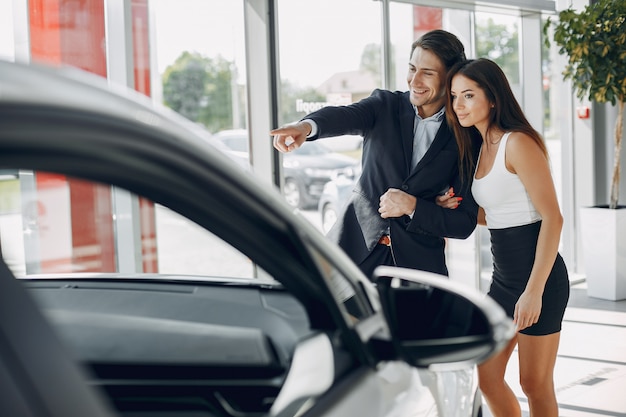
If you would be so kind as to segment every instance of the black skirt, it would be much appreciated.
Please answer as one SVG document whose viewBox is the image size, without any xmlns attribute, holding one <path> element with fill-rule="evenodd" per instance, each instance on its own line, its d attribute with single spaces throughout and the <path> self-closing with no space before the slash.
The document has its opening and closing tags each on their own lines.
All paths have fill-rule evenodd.
<svg viewBox="0 0 626 417">
<path fill-rule="evenodd" d="M 526 287 L 534 262 L 538 236 L 541 225 L 541 221 L 532 224 L 502 229 L 490 229 L 491 241 L 491 248 L 493 259 L 493 272 L 491 285 L 488 293 L 499 305 L 503 307 L 509 317 L 513 317 L 515 305 Z M 561 255 L 557 254 L 552 270 L 546 283 L 542 299 L 542 308 L 538 322 L 520 332 L 529 335 L 545 335 L 560 332 L 565 309 L 569 300 L 570 288 L 567 270 Z"/>
</svg>

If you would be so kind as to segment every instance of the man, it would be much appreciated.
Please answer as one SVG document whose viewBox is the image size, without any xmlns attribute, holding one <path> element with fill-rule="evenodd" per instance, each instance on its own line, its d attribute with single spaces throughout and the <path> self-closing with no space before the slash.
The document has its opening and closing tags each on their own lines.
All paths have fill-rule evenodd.
<svg viewBox="0 0 626 417">
<path fill-rule="evenodd" d="M 464 47 L 457 37 L 443 30 L 433 30 L 424 35 L 412 44 L 407 80 L 409 92 L 376 90 L 367 98 L 347 106 L 329 106 L 312 113 L 299 122 L 273 130 L 275 148 L 282 152 L 288 152 L 298 148 L 307 140 L 346 134 L 358 134 L 363 136 L 362 173 L 349 202 L 327 236 L 336 241 L 368 277 L 372 278 L 372 272 L 378 265 L 392 265 L 428 271 L 448 275 L 445 259 L 445 237 L 467 238 L 476 227 L 478 208 L 470 193 L 472 174 L 460 175 L 458 168 L 459 156 L 454 136 L 446 121 L 445 113 L 446 93 L 446 73 L 451 66 L 465 58 Z M 463 202 L 457 210 L 447 210 L 435 204 L 434 197 L 448 190 L 464 197 Z"/>
</svg>

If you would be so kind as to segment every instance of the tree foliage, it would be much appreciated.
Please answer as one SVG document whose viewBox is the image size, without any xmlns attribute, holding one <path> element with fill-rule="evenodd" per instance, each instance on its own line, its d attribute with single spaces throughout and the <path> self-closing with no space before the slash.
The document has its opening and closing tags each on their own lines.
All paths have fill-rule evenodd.
<svg viewBox="0 0 626 417">
<path fill-rule="evenodd" d="M 233 63 L 219 56 L 215 58 L 208 58 L 196 53 L 184 52 L 167 68 L 163 76 L 163 98 L 166 105 L 191 120 L 205 125 L 212 132 L 233 127 L 232 94 L 232 85 Z"/>
<path fill-rule="evenodd" d="M 476 24 L 476 53 L 477 57 L 485 57 L 490 59 L 497 63 L 503 70 L 509 79 L 510 84 L 519 84 L 519 53 L 518 30 L 509 28 L 506 24 L 496 24 L 493 19 L 488 18 L 485 25 Z"/>
<path fill-rule="evenodd" d="M 570 8 L 560 11 L 557 23 L 549 19 L 544 27 L 544 35 L 553 26 L 553 40 L 559 48 L 559 53 L 568 56 L 568 62 L 563 73 L 564 78 L 572 81 L 578 98 L 584 98 L 601 103 L 610 101 L 614 106 L 617 101 L 624 101 L 626 93 L 626 3 L 622 0 L 601 0 L 588 6 L 580 13 Z M 550 38 L 545 36 L 546 45 L 550 46 Z"/>
<path fill-rule="evenodd" d="M 192 121 L 197 122 L 207 127 L 208 131 L 215 132 L 236 127 L 245 126 L 245 117 L 240 120 L 233 120 L 238 115 L 245 115 L 245 95 L 241 91 L 246 87 L 238 85 L 233 89 L 233 80 L 236 76 L 236 69 L 235 64 L 219 56 L 215 58 L 206 57 L 196 53 L 183 52 L 174 63 L 167 67 L 163 75 L 163 96 L 164 104 Z M 285 79 L 281 85 L 281 102 L 280 117 L 285 123 L 298 120 L 304 115 L 297 111 L 296 101 L 300 100 L 314 102 L 325 102 L 325 97 L 316 92 L 314 88 L 301 88 L 294 85 Z M 233 108 L 233 99 L 232 95 L 235 90 L 241 96 L 236 99 L 234 105 L 238 109 Z"/>
<path fill-rule="evenodd" d="M 571 80 L 576 96 L 580 99 L 586 98 L 601 103 L 609 102 L 613 105 L 618 104 L 618 114 L 615 127 L 615 161 L 611 187 L 611 208 L 617 208 L 619 189 L 620 161 L 623 116 L 626 91 L 626 0 L 597 0 L 579 12 L 570 7 L 560 12 L 556 23 L 549 18 L 544 26 L 545 43 L 549 47 L 551 42 L 548 35 L 550 28 L 553 28 L 553 40 L 559 48 L 559 53 L 569 58 L 562 76 L 566 80 Z"/>
</svg>

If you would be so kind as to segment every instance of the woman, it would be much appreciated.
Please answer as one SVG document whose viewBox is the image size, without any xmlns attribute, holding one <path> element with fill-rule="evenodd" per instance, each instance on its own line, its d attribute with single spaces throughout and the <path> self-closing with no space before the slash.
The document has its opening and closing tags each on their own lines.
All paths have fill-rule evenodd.
<svg viewBox="0 0 626 417">
<path fill-rule="evenodd" d="M 461 168 L 465 175 L 474 175 L 472 193 L 479 206 L 479 224 L 486 225 L 490 231 L 494 269 L 489 295 L 499 303 L 513 320 L 518 331 L 507 347 L 478 367 L 479 385 L 494 416 L 499 417 L 521 416 L 520 405 L 504 378 L 507 364 L 516 344 L 518 348 L 521 387 L 527 397 L 531 416 L 558 417 L 558 407 L 553 381 L 553 372 L 557 355 L 562 320 L 569 297 L 569 283 L 567 271 L 558 249 L 562 225 L 562 219 L 551 174 L 546 147 L 540 135 L 530 125 L 514 96 L 504 74 L 497 64 L 487 59 L 477 59 L 463 62 L 453 67 L 448 75 L 447 83 L 449 94 L 446 113 L 450 125 L 454 129 L 461 156 Z M 470 137 L 477 129 L 483 140 L 476 166 L 472 164 Z M 452 191 L 438 198 L 438 205 L 452 209 L 461 203 Z"/>
</svg>

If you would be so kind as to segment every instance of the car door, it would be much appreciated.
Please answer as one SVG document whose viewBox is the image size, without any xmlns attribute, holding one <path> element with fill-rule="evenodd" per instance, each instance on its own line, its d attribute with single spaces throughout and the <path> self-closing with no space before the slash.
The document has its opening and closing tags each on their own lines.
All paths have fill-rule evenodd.
<svg viewBox="0 0 626 417">
<path fill-rule="evenodd" d="M 507 325 L 492 307 L 455 289 L 401 270 L 385 272 L 385 278 L 407 278 L 419 284 L 379 293 L 383 286 L 374 286 L 344 254 L 307 221 L 294 214 L 277 190 L 250 177 L 243 169 L 204 140 L 205 132 L 181 117 L 156 107 L 136 94 L 112 91 L 103 80 L 74 71 L 56 71 L 0 62 L 0 168 L 18 172 L 18 184 L 9 190 L 29 210 L 20 207 L 23 238 L 38 236 L 59 224 L 40 222 L 43 207 L 38 197 L 50 195 L 35 186 L 35 198 L 30 202 L 23 186 L 37 176 L 48 174 L 105 187 L 89 195 L 104 195 L 120 204 L 146 202 L 164 207 L 235 249 L 254 265 L 255 281 L 159 276 L 156 270 L 146 279 L 145 263 L 139 262 L 141 275 L 122 271 L 119 265 L 138 224 L 132 220 L 133 210 L 102 216 L 117 227 L 109 238 L 116 242 L 115 277 L 102 275 L 92 282 L 88 276 L 39 279 L 29 286 L 41 304 L 25 302 L 20 310 L 3 317 L 2 325 L 19 329 L 28 323 L 19 320 L 43 306 L 57 322 L 47 324 L 76 342 L 89 355 L 93 347 L 108 358 L 117 357 L 119 344 L 108 345 L 108 334 L 117 335 L 121 344 L 142 333 L 148 336 L 139 347 L 132 345 L 132 355 L 120 358 L 140 361 L 132 370 L 151 370 L 123 387 L 114 385 L 109 392 L 126 389 L 141 380 L 141 392 L 133 397 L 157 399 L 168 389 L 182 390 L 180 384 L 163 384 L 175 379 L 168 370 L 182 368 L 171 362 L 145 367 L 141 352 L 148 356 L 157 352 L 161 361 L 185 359 L 176 354 L 176 342 L 200 343 L 217 333 L 255 344 L 254 352 L 269 357 L 284 351 L 276 377 L 263 379 L 263 383 L 280 389 L 260 401 L 268 407 L 248 412 L 252 414 L 329 416 L 333 415 L 400 416 L 410 410 L 418 415 L 432 415 L 441 397 L 435 394 L 439 381 L 430 373 L 417 370 L 451 357 L 460 362 L 476 360 L 495 350 L 506 338 L 506 332 L 495 332 L 497 324 Z M 407 290 L 411 296 L 438 294 L 469 302 L 480 314 L 481 334 L 456 334 L 451 346 L 444 337 L 406 340 L 394 300 Z M 226 371 L 219 379 L 205 373 L 200 379 L 221 385 L 215 408 L 218 415 L 242 416 L 247 412 L 233 407 L 222 394 L 256 381 L 249 372 L 236 383 Z M 21 362 L 34 357 L 48 358 L 44 343 L 27 344 L 28 339 L 17 338 L 14 349 L 32 353 Z M 22 386 L 23 392 L 42 398 L 55 391 L 56 379 L 48 383 Z M 297 340 L 283 349 L 272 349 L 272 341 L 280 339 L 283 331 L 296 330 Z M 264 317 L 283 323 L 282 330 L 267 334 L 256 323 Z M 223 305 L 226 299 L 233 303 L 214 317 L 219 322 L 203 322 L 208 307 Z M 73 234 L 51 242 L 51 252 L 62 243 L 80 237 Z M 83 345 L 85 333 L 70 333 L 82 328 L 98 343 Z M 277 308 L 268 300 L 278 297 L 292 309 Z M 184 390 L 193 390 L 194 378 L 185 377 Z M 38 253 L 32 247 L 19 243 L 30 257 Z M 305 319 L 292 323 L 293 312 L 303 312 Z M 430 355 L 424 344 L 447 355 Z M 211 350 L 195 344 L 187 352 Z M 73 197 L 63 191 L 58 195 L 68 203 Z M 119 239 L 123 224 L 132 230 Z M 68 223 L 72 218 L 64 215 L 53 218 Z M 222 368 L 225 362 L 219 356 L 211 356 Z M 427 303 L 435 312 L 441 309 L 437 303 Z M 5 270 L 2 279 L 7 280 L 12 274 Z M 66 308 L 66 299 L 78 307 Z M 162 307 L 174 316 L 162 316 Z M 101 408 L 86 396 L 88 404 Z M 143 249 L 130 257 L 145 255 Z M 73 380 L 79 385 L 80 371 Z M 94 250 L 90 245 L 78 252 Z M 255 392 L 247 390 L 244 399 Z M 177 409 L 173 415 L 185 415 Z"/>
<path fill-rule="evenodd" d="M 252 180 L 245 172 L 206 143 L 196 127 L 176 115 L 155 110 L 140 97 L 114 94 L 99 80 L 85 74 L 59 75 L 55 71 L 2 63 L 2 93 L 0 105 L 0 166 L 18 172 L 18 188 L 30 178 L 48 174 L 105 186 L 118 196 L 142 198 L 166 207 L 212 233 L 245 255 L 274 280 L 279 281 L 307 312 L 312 336 L 329 339 L 332 353 L 328 359 L 333 370 L 331 384 L 362 367 L 372 366 L 374 360 L 353 328 L 353 321 L 377 315 L 365 290 L 355 284 L 355 278 L 334 276 L 332 286 L 321 271 L 321 264 L 333 262 L 315 260 L 303 236 L 313 235 L 323 246 L 328 244 L 308 222 L 295 216 L 277 191 Z M 42 233 L 36 212 L 43 207 L 37 198 L 29 205 L 35 208 L 34 220 L 23 233 Z M 352 301 L 349 308 L 343 304 L 346 292 Z M 120 223 L 129 219 L 118 216 L 113 221 Z M 56 384 L 37 387 L 44 392 Z M 349 265 L 350 273 L 358 273 L 356 267 Z M 26 203 L 25 194 L 18 193 L 20 197 Z"/>
</svg>

